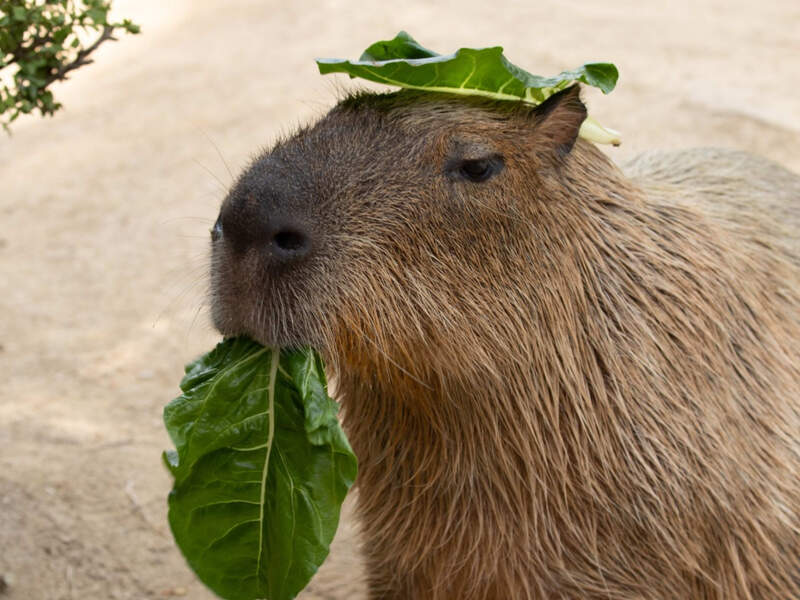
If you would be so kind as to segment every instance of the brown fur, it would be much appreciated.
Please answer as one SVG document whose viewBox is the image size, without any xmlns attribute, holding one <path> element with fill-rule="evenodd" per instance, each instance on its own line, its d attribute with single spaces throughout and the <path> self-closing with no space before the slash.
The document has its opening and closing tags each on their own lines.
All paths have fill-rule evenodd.
<svg viewBox="0 0 800 600">
<path fill-rule="evenodd" d="M 645 156 L 627 166 L 627 177 L 592 145 L 579 139 L 569 150 L 584 113 L 575 87 L 540 110 L 445 96 L 405 93 L 347 99 L 323 119 L 253 163 L 225 204 L 277 188 L 285 206 L 315 223 L 315 252 L 289 273 L 266 270 L 255 250 L 238 256 L 218 243 L 213 252 L 212 285 L 215 323 L 226 334 L 245 332 L 268 344 L 314 343 L 328 360 L 344 410 L 344 424 L 360 463 L 359 498 L 372 598 L 428 600 L 604 599 L 798 600 L 800 586 L 800 177 L 764 160 L 743 153 L 709 150 Z M 452 180 L 443 174 L 448 160 L 489 153 L 503 155 L 505 170 L 484 183 Z"/>
</svg>

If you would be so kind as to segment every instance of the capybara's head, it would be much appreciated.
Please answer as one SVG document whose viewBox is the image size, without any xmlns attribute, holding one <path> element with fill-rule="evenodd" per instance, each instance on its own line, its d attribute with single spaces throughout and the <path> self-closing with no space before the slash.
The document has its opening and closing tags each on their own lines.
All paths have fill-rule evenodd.
<svg viewBox="0 0 800 600">
<path fill-rule="evenodd" d="M 346 361 L 351 372 L 361 364 L 372 372 L 404 373 L 425 383 L 456 368 L 462 378 L 474 364 L 491 365 L 501 351 L 506 356 L 534 312 L 535 290 L 551 287 L 541 277 L 558 266 L 560 241 L 564 204 L 555 202 L 580 186 L 565 165 L 578 159 L 573 147 L 586 114 L 577 85 L 556 94 L 537 107 L 470 97 L 405 91 L 385 95 L 359 94 L 342 101 L 317 123 L 276 144 L 251 164 L 226 197 L 212 232 L 212 312 L 215 325 L 225 335 L 247 334 L 265 344 L 283 346 L 313 345 L 331 362 Z"/>
</svg>

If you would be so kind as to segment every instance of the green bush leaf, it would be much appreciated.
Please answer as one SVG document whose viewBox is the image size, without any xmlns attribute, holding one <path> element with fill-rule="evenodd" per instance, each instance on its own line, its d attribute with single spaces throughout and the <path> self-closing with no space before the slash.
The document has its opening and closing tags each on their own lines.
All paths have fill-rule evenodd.
<svg viewBox="0 0 800 600">
<path fill-rule="evenodd" d="M 108 6 L 97 6 L 89 9 L 86 13 L 90 20 L 96 24 L 104 24 L 107 22 Z"/>
<path fill-rule="evenodd" d="M 337 405 L 327 394 L 322 362 L 313 350 L 289 351 L 266 348 L 244 337 L 222 341 L 213 351 L 188 365 L 181 386 L 183 394 L 166 406 L 163 418 L 176 450 L 164 452 L 164 461 L 176 481 L 169 497 L 169 522 L 178 546 L 199 578 L 217 594 L 229 600 L 292 599 L 304 587 L 326 557 L 339 520 L 340 506 L 355 478 L 358 463 L 337 421 Z"/>
<path fill-rule="evenodd" d="M 64 80 L 75 70 L 91 63 L 90 55 L 104 42 L 116 39 L 113 35 L 121 29 L 133 34 L 139 33 L 139 27 L 127 19 L 120 22 L 107 22 L 111 3 L 107 0 L 58 0 L 54 1 L 26 0 L 0 0 L 0 74 L 3 80 L 12 82 L 3 89 L 3 98 L 0 104 L 0 124 L 8 132 L 9 124 L 21 114 L 38 110 L 41 115 L 51 115 L 62 105 L 52 99 L 47 88 L 57 81 Z"/>
</svg>

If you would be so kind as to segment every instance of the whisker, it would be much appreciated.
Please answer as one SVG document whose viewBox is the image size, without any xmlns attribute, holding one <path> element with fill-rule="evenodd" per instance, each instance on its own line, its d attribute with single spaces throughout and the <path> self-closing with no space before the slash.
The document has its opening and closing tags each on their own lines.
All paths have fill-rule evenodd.
<svg viewBox="0 0 800 600">
<path fill-rule="evenodd" d="M 164 226 L 171 225 L 177 222 L 190 221 L 198 221 L 207 223 L 209 226 L 213 224 L 214 220 L 208 217 L 186 216 L 182 216 L 180 217 L 173 217 L 159 221 L 158 226 Z"/>
<path fill-rule="evenodd" d="M 218 183 L 223 192 L 227 192 L 228 188 L 211 169 L 204 165 L 200 160 L 195 158 L 194 162 L 212 176 L 214 180 Z"/>
<path fill-rule="evenodd" d="M 170 311 L 191 292 L 196 290 L 199 285 L 207 285 L 207 279 L 203 276 L 199 277 L 195 275 L 194 280 L 186 284 L 181 284 L 184 289 L 167 302 L 166 306 L 157 314 L 155 319 L 152 324 L 154 328 L 162 318 Z"/>
<path fill-rule="evenodd" d="M 186 334 L 186 338 L 188 339 L 201 312 L 205 306 L 205 302 L 199 304 L 195 312 Z"/>
<path fill-rule="evenodd" d="M 175 234 L 177 238 L 186 239 L 208 239 L 208 234 L 191 234 L 177 233 L 179 234 Z"/>
<path fill-rule="evenodd" d="M 218 146 L 206 131 L 202 129 L 199 129 L 200 131 L 212 145 L 215 149 L 218 155 L 229 174 L 232 183 L 235 178 L 230 167 Z"/>
</svg>

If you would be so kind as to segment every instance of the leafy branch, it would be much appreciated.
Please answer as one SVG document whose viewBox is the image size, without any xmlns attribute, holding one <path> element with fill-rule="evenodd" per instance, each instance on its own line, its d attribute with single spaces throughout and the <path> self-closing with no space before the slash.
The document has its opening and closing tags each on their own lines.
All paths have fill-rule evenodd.
<svg viewBox="0 0 800 600">
<path fill-rule="evenodd" d="M 55 82 L 67 79 L 68 73 L 93 62 L 92 55 L 100 45 L 109 40 L 116 40 L 115 33 L 120 30 L 133 34 L 139 33 L 140 27 L 128 19 L 112 23 L 108 19 L 110 0 L 0 0 L 0 121 L 5 129 L 22 114 L 29 114 L 37 109 L 42 116 L 51 115 L 61 107 L 49 87 Z"/>
</svg>

